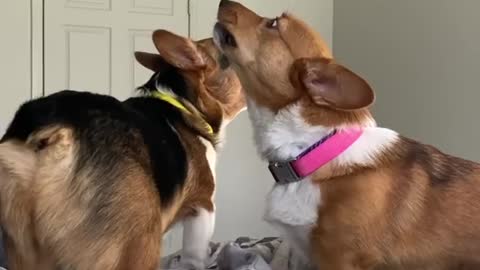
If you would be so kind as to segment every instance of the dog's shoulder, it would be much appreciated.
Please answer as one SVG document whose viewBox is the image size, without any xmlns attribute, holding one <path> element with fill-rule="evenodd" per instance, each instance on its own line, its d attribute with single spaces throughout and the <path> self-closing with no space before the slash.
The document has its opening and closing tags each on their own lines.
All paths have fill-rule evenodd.
<svg viewBox="0 0 480 270">
<path fill-rule="evenodd" d="M 176 190 L 185 183 L 188 169 L 187 153 L 176 126 L 180 125 L 184 125 L 184 121 L 179 111 L 169 104 L 158 99 L 147 97 L 134 97 L 126 100 L 124 103 L 130 111 L 131 118 L 140 134 L 150 157 L 150 161 L 153 177 L 163 203 L 170 200 Z"/>
</svg>

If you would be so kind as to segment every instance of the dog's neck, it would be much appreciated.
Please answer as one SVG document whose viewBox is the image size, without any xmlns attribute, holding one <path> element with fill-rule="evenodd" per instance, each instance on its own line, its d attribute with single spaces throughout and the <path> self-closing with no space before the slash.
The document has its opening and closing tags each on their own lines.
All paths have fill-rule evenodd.
<svg viewBox="0 0 480 270">
<path fill-rule="evenodd" d="M 275 113 L 267 108 L 259 106 L 252 100 L 248 100 L 248 110 L 251 121 L 253 125 L 255 142 L 260 155 L 264 159 L 270 161 L 287 161 L 295 158 L 308 148 L 330 133 L 335 129 L 346 129 L 350 126 L 328 127 L 319 125 L 313 126 L 307 123 L 302 116 L 302 104 L 298 102 L 290 105 L 282 109 Z M 391 130 L 377 127 L 372 117 L 355 126 L 361 128 L 365 131 L 360 138 L 343 153 L 330 163 L 338 167 L 361 166 L 373 166 L 385 149 L 390 148 L 390 146 L 398 140 L 398 134 Z"/>
</svg>

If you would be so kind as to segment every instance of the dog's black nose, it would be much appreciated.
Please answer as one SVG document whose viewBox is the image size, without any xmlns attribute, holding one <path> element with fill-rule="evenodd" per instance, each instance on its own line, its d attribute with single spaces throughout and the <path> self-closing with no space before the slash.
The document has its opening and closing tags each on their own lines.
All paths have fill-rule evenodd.
<svg viewBox="0 0 480 270">
<path fill-rule="evenodd" d="M 230 1 L 228 0 L 221 0 L 219 4 L 219 7 L 221 7 L 228 3 Z"/>
</svg>

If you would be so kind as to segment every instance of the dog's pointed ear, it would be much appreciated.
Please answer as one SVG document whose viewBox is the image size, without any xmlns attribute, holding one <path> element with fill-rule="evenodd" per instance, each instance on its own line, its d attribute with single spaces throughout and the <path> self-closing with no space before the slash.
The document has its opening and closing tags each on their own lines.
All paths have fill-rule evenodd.
<svg viewBox="0 0 480 270">
<path fill-rule="evenodd" d="M 146 68 L 154 72 L 160 72 L 168 68 L 169 64 L 158 54 L 137 51 L 134 53 L 136 61 L 140 64 Z"/>
<path fill-rule="evenodd" d="M 180 69 L 185 70 L 197 70 L 205 67 L 206 64 L 202 55 L 195 43 L 191 40 L 177 35 L 165 30 L 156 30 L 153 34 L 152 38 L 155 45 L 161 56 L 170 64 Z"/>
<path fill-rule="evenodd" d="M 368 83 L 359 76 L 350 70 L 338 64 L 334 63 L 332 59 L 320 58 L 302 58 L 295 61 L 290 74 L 292 83 L 296 86 L 301 87 L 306 90 L 313 101 L 318 105 L 327 106 L 339 110 L 356 110 L 368 107 L 374 102 L 375 98 L 374 92 Z"/>
</svg>

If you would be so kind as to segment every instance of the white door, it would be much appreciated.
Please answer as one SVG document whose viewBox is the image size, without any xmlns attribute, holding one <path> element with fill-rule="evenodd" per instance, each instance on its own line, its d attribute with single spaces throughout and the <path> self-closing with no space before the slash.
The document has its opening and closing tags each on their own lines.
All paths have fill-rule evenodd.
<svg viewBox="0 0 480 270">
<path fill-rule="evenodd" d="M 152 31 L 160 28 L 170 30 L 182 35 L 188 35 L 189 30 L 188 7 L 188 0 L 44 0 L 45 24 L 44 49 L 45 95 L 64 89 L 88 91 L 112 95 L 121 99 L 129 97 L 136 86 L 145 82 L 150 72 L 136 63 L 133 54 L 135 50 L 155 51 L 151 38 Z"/>
<path fill-rule="evenodd" d="M 31 97 L 31 48 L 30 37 L 31 33 L 30 18 L 31 7 L 29 1 L 7 0 L 2 0 L 0 3 L 0 32 L 2 36 L 0 48 L 0 80 L 1 84 L 0 95 L 0 138 L 12 119 L 15 112 L 19 105 Z"/>
</svg>

